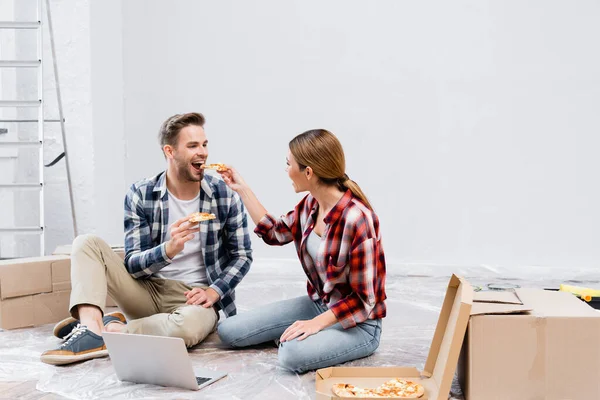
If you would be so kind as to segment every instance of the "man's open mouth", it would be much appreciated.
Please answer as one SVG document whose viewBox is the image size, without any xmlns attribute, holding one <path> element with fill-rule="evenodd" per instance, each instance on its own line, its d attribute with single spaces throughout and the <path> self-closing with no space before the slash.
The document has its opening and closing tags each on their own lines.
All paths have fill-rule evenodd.
<svg viewBox="0 0 600 400">
<path fill-rule="evenodd" d="M 202 168 L 201 168 L 204 163 L 205 162 L 193 162 L 192 165 L 194 169 L 198 172 L 202 171 Z"/>
</svg>

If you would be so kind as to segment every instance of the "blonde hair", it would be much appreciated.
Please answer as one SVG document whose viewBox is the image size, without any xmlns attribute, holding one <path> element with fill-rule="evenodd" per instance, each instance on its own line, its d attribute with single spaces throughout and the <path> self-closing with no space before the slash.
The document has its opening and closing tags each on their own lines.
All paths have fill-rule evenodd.
<svg viewBox="0 0 600 400">
<path fill-rule="evenodd" d="M 297 136 L 290 141 L 289 146 L 290 151 L 302 170 L 309 166 L 317 177 L 326 185 L 336 185 L 340 190 L 344 192 L 349 189 L 353 194 L 357 198 L 362 202 L 370 209 L 373 209 L 366 196 L 357 184 L 349 178 L 345 171 L 345 158 L 342 146 L 340 142 L 334 134 L 324 129 L 316 129 L 307 131 Z"/>
</svg>

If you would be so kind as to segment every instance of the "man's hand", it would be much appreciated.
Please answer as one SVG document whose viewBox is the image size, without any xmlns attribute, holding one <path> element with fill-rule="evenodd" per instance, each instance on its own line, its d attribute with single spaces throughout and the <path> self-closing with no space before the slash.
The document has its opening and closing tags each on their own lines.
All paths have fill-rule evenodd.
<svg viewBox="0 0 600 400">
<path fill-rule="evenodd" d="M 193 288 L 192 290 L 183 292 L 187 299 L 186 304 L 193 305 L 201 305 L 205 308 L 211 308 L 214 304 L 220 300 L 220 296 L 214 289 L 210 288 L 205 289 L 197 288 Z"/>
<path fill-rule="evenodd" d="M 177 220 L 170 226 L 171 239 L 166 244 L 166 252 L 168 257 L 172 259 L 184 249 L 185 243 L 193 238 L 195 233 L 199 231 L 199 226 L 197 223 L 193 224 L 189 223 L 188 217 Z"/>
</svg>

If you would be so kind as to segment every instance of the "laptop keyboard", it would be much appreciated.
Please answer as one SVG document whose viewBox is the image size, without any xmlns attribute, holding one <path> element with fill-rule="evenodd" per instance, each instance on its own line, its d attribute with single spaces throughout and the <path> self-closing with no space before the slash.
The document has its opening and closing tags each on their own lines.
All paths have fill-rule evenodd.
<svg viewBox="0 0 600 400">
<path fill-rule="evenodd" d="M 211 378 L 200 377 L 196 377 L 196 378 L 198 385 L 200 385 L 211 380 Z"/>
</svg>

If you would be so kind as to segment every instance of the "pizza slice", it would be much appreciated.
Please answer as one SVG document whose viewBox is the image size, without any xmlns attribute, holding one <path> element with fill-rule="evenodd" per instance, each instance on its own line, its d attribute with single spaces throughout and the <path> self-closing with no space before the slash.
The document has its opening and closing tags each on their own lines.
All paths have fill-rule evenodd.
<svg viewBox="0 0 600 400">
<path fill-rule="evenodd" d="M 221 163 L 215 163 L 211 164 L 204 164 L 200 167 L 203 169 L 208 169 L 215 170 L 218 172 L 223 172 L 228 170 L 227 166 L 225 164 Z"/>
<path fill-rule="evenodd" d="M 192 213 L 189 217 L 188 221 L 191 223 L 196 223 L 209 220 L 216 219 L 216 217 L 214 214 L 210 213 L 198 212 Z"/>
<path fill-rule="evenodd" d="M 377 392 L 384 397 L 396 397 L 408 399 L 415 398 L 419 398 L 423 396 L 425 391 L 423 386 L 415 382 L 409 381 L 402 379 L 396 378 L 388 381 L 381 385 L 377 388 Z"/>
<path fill-rule="evenodd" d="M 425 392 L 423 386 L 417 383 L 396 378 L 386 382 L 375 389 L 361 388 L 350 384 L 340 383 L 333 385 L 332 390 L 335 395 L 342 398 L 393 398 L 406 399 L 419 398 L 423 396 Z"/>
<path fill-rule="evenodd" d="M 368 389 L 360 388 L 350 384 L 339 383 L 333 385 L 332 390 L 335 395 L 342 398 L 382 398 L 376 391 L 376 389 Z"/>
</svg>

